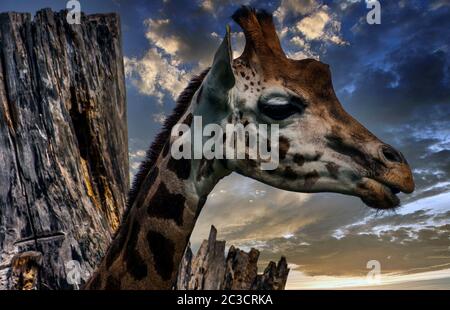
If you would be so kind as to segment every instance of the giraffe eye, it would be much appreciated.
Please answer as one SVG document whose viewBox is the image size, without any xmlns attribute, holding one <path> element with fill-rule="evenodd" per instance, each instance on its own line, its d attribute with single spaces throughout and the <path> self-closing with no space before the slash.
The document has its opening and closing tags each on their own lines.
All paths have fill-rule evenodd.
<svg viewBox="0 0 450 310">
<path fill-rule="evenodd" d="M 283 120 L 297 113 L 301 113 L 304 109 L 304 105 L 300 98 L 294 97 L 284 97 L 275 96 L 277 97 L 266 98 L 262 97 L 258 102 L 258 108 L 262 113 L 271 118 L 275 120 Z"/>
</svg>

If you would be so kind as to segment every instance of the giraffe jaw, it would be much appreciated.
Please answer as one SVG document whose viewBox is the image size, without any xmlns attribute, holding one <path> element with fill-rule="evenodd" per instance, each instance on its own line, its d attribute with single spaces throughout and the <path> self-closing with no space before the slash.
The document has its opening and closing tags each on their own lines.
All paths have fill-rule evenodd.
<svg viewBox="0 0 450 310">
<path fill-rule="evenodd" d="M 390 185 L 385 184 L 373 179 L 369 178 L 363 178 L 361 183 L 358 185 L 357 194 L 362 200 L 366 205 L 372 208 L 385 210 L 390 209 L 394 209 L 400 205 L 400 200 L 396 195 L 401 191 L 396 188 Z"/>
</svg>

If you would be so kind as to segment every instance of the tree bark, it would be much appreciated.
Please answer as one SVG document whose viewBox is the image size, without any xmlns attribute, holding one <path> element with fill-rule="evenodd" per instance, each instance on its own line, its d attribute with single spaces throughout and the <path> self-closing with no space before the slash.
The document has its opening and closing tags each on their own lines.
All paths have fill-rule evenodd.
<svg viewBox="0 0 450 310">
<path fill-rule="evenodd" d="M 216 241 L 217 232 L 216 228 L 212 225 L 208 240 L 203 241 L 195 257 L 188 245 L 179 269 L 176 288 L 180 290 L 216 290 L 220 289 L 227 290 L 284 290 L 289 272 L 286 258 L 282 256 L 278 264 L 271 261 L 265 269 L 263 274 L 258 274 L 258 265 L 259 251 L 253 248 L 247 253 L 231 245 L 225 259 L 225 241 Z"/>
<path fill-rule="evenodd" d="M 82 16 L 80 24 L 69 25 L 66 20 L 66 11 L 55 13 L 47 9 L 38 12 L 34 19 L 27 13 L 0 13 L 0 289 L 77 289 L 93 270 L 106 250 L 117 227 L 124 209 L 129 185 L 126 103 L 123 60 L 119 17 L 115 14 Z"/>
</svg>

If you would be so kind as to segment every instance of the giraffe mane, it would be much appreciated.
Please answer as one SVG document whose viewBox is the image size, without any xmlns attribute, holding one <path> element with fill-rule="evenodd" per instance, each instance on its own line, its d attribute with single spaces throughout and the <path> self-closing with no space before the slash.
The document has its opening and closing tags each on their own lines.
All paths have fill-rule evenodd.
<svg viewBox="0 0 450 310">
<path fill-rule="evenodd" d="M 180 119 L 183 116 L 190 104 L 194 95 L 201 85 L 207 73 L 209 72 L 210 68 L 208 68 L 191 79 L 187 86 L 178 97 L 176 101 L 176 105 L 170 116 L 165 121 L 162 127 L 162 129 L 156 137 L 148 150 L 147 150 L 145 158 L 141 164 L 135 176 L 130 190 L 128 194 L 127 207 L 123 219 L 125 219 L 129 210 L 137 197 L 139 190 L 149 171 L 153 168 L 162 149 L 167 141 L 170 137 L 172 128 Z"/>
</svg>

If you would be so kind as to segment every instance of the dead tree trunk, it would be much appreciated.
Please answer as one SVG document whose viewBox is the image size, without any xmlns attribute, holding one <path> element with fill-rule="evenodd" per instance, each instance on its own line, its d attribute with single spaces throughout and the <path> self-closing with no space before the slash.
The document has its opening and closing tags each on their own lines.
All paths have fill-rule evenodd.
<svg viewBox="0 0 450 310">
<path fill-rule="evenodd" d="M 284 290 L 289 272 L 286 258 L 282 256 L 278 264 L 271 261 L 265 269 L 263 274 L 258 274 L 258 265 L 259 251 L 252 248 L 248 253 L 232 246 L 229 249 L 227 257 L 225 259 L 225 241 L 216 241 L 217 232 L 216 227 L 212 226 L 208 240 L 203 241 L 195 257 L 188 245 L 179 269 L 176 288 L 180 290 L 215 290 L 219 289 L 228 290 Z"/>
<path fill-rule="evenodd" d="M 121 218 L 129 185 L 125 85 L 119 16 L 114 14 L 82 16 L 80 24 L 68 25 L 65 11 L 55 13 L 46 9 L 37 13 L 33 20 L 30 14 L 16 13 L 0 13 L 0 289 L 70 289 L 82 284 L 104 253 Z"/>
</svg>

